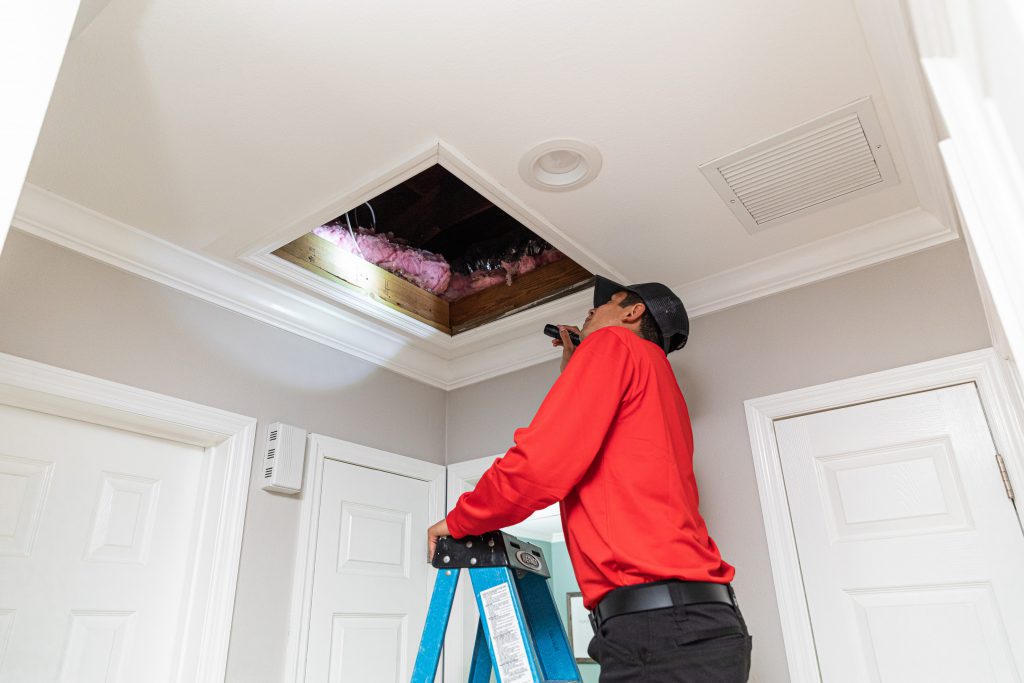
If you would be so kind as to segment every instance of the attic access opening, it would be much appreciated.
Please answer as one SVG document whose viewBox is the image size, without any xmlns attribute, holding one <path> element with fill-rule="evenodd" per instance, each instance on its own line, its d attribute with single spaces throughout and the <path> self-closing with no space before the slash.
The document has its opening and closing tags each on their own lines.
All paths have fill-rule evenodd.
<svg viewBox="0 0 1024 683">
<path fill-rule="evenodd" d="M 373 299 L 453 336 L 591 286 L 594 276 L 442 167 L 437 164 L 274 251 L 273 254 L 343 286 L 354 287 Z"/>
</svg>

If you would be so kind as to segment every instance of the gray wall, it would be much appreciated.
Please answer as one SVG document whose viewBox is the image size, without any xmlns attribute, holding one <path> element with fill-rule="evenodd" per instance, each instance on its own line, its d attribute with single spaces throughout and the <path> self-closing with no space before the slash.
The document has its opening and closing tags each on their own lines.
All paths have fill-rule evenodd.
<svg viewBox="0 0 1024 683">
<path fill-rule="evenodd" d="M 957 242 L 821 283 L 794 290 L 693 320 L 689 346 L 670 357 L 690 407 L 696 442 L 696 468 L 701 491 L 701 509 L 727 561 L 737 566 L 736 590 L 754 637 L 753 677 L 762 683 L 778 683 L 789 680 L 743 405 L 747 399 L 987 347 L 990 341 L 973 274 L 962 242 Z M 527 424 L 559 371 L 556 361 L 448 393 L 447 460 L 452 463 L 502 452 L 510 445 L 513 429 Z"/>
<path fill-rule="evenodd" d="M 554 361 L 446 394 L 320 345 L 15 231 L 9 237 L 0 261 L 0 351 L 259 418 L 259 440 L 268 422 L 280 419 L 313 431 L 439 463 L 499 454 L 509 446 L 513 429 L 528 423 L 558 371 Z M 856 273 L 695 319 L 691 344 L 671 357 L 691 408 L 697 445 L 696 462 L 705 517 L 727 560 L 738 566 L 737 589 L 755 637 L 754 675 L 763 683 L 787 681 L 784 652 L 742 403 L 745 399 L 985 347 L 990 343 L 973 276 L 962 244 L 958 242 Z M 227 677 L 230 682 L 278 680 L 283 660 L 290 585 L 299 500 L 259 491 L 254 477 L 246 524 Z"/>
<path fill-rule="evenodd" d="M 278 419 L 320 433 L 437 463 L 444 463 L 445 393 L 348 355 L 12 230 L 0 258 L 0 351 L 258 418 L 257 444 L 263 440 L 267 423 Z M 298 498 L 267 493 L 258 488 L 258 466 L 254 468 L 246 519 L 227 680 L 239 683 L 280 680 L 283 663 L 299 502 Z"/>
</svg>

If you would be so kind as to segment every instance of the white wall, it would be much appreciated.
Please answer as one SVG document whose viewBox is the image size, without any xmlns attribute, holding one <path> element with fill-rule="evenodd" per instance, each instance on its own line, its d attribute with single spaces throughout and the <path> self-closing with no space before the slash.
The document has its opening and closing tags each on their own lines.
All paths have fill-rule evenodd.
<svg viewBox="0 0 1024 683">
<path fill-rule="evenodd" d="M 876 267 L 760 300 L 693 320 L 689 345 L 670 357 L 690 407 L 696 441 L 695 465 L 701 492 L 701 509 L 726 559 L 737 566 L 736 590 L 754 637 L 753 678 L 762 683 L 782 683 L 789 679 L 743 406 L 747 399 L 986 347 L 991 343 L 964 244 L 956 242 Z M 556 361 L 452 392 L 448 396 L 447 455 L 450 463 L 500 452 L 509 446 L 514 428 L 527 424 L 559 371 Z"/>
<path fill-rule="evenodd" d="M 13 230 L 0 260 L 0 351 L 258 418 L 257 445 L 263 440 L 267 423 L 279 419 L 315 432 L 437 463 L 443 463 L 444 392 L 384 370 L 353 357 Z M 237 683 L 280 681 L 283 666 L 292 571 L 300 499 L 261 491 L 258 486 L 260 466 L 255 466 L 247 512 L 226 681 Z"/>
<path fill-rule="evenodd" d="M 78 0 L 9 0 L 0 4 L 0 89 L 4 103 L 0 110 L 0 190 L 0 251 L 2 251 L 6 236 L 46 111 L 79 4 Z"/>
</svg>

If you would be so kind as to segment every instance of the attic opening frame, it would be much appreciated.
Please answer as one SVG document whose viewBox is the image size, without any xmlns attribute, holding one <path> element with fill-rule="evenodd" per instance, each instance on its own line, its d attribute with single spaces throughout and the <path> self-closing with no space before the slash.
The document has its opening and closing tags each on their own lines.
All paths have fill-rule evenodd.
<svg viewBox="0 0 1024 683">
<path fill-rule="evenodd" d="M 379 299 L 310 270 L 306 264 L 295 263 L 302 257 L 287 259 L 274 254 L 315 228 L 380 195 L 435 165 L 442 167 L 537 236 L 548 242 L 589 273 L 601 273 L 620 280 L 627 279 L 591 253 L 573 242 L 562 232 L 508 192 L 444 141 L 439 140 L 400 165 L 351 190 L 345 191 L 324 206 L 274 233 L 241 255 L 241 259 L 302 286 L 369 317 L 386 323 L 406 334 L 428 342 L 445 352 L 476 345 L 486 339 L 499 339 L 506 325 L 500 324 L 507 315 L 481 320 L 473 313 L 487 307 L 465 307 L 466 313 L 456 310 L 456 336 L 451 335 L 453 326 L 425 319 L 382 303 Z M 588 304 L 585 290 L 590 286 L 589 281 L 574 285 L 572 292 L 553 301 L 526 306 L 538 317 L 560 318 L 564 311 L 578 309 Z M 522 305 L 508 312 L 524 310 Z M 390 286 L 402 287 L 391 280 Z M 534 273 L 527 273 L 520 278 L 527 278 Z M 485 290 L 472 296 L 487 294 Z M 480 297 L 486 303 L 489 297 Z"/>
</svg>

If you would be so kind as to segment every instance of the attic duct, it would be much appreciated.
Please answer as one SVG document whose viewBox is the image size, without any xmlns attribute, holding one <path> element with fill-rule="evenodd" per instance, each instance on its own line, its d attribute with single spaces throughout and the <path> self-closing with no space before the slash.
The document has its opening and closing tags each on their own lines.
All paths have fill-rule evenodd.
<svg viewBox="0 0 1024 683">
<path fill-rule="evenodd" d="M 275 254 L 342 286 L 357 287 L 370 298 L 454 335 L 590 286 L 593 275 L 488 201 L 442 167 L 434 166 L 277 250 Z"/>
</svg>

